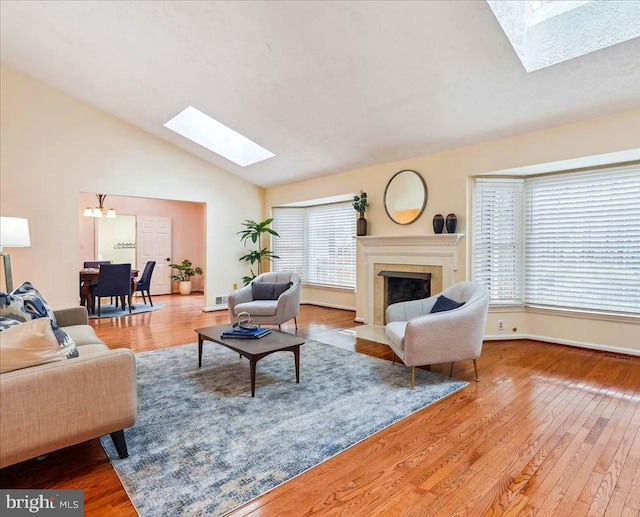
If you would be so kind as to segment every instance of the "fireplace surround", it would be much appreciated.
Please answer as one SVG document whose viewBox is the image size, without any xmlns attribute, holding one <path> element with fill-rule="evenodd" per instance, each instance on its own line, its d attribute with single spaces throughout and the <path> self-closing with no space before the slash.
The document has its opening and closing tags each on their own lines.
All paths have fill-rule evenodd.
<svg viewBox="0 0 640 517">
<path fill-rule="evenodd" d="M 433 295 L 452 285 L 457 281 L 455 276 L 458 269 L 458 251 L 463 234 L 429 234 L 427 235 L 390 236 L 370 236 L 358 237 L 358 272 L 356 294 L 357 313 L 356 320 L 369 324 L 384 325 L 385 294 L 385 277 L 378 274 L 384 271 L 430 274 L 430 294 Z"/>
<path fill-rule="evenodd" d="M 383 311 L 389 305 L 396 303 L 429 297 L 431 292 L 431 273 L 425 272 L 412 272 L 392 270 L 381 270 L 378 275 L 384 278 L 383 297 Z"/>
</svg>

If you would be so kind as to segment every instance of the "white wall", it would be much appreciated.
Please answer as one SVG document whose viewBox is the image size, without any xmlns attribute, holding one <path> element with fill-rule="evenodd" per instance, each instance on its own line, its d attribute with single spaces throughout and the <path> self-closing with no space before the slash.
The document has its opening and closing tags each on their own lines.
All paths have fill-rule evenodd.
<svg viewBox="0 0 640 517">
<path fill-rule="evenodd" d="M 0 207 L 2 215 L 29 218 L 32 248 L 11 250 L 15 286 L 25 279 L 31 280 L 55 308 L 78 304 L 79 209 L 78 198 L 80 192 L 98 192 L 118 195 L 201 202 L 206 203 L 206 237 L 207 246 L 205 306 L 213 306 L 215 295 L 227 294 L 247 271 L 238 260 L 244 251 L 236 233 L 245 219 L 259 220 L 263 212 L 263 190 L 62 92 L 26 76 L 6 66 L 1 67 L 0 141 L 1 154 L 0 169 Z"/>
<path fill-rule="evenodd" d="M 626 151 L 640 147 L 640 110 L 632 110 L 607 116 L 484 143 L 347 172 L 331 176 L 267 189 L 265 199 L 266 211 L 271 207 L 312 198 L 319 198 L 363 191 L 367 191 L 370 207 L 366 214 L 369 235 L 411 235 L 433 233 L 432 220 L 435 214 L 455 213 L 458 218 L 458 232 L 468 235 L 471 227 L 467 214 L 470 194 L 468 187 L 470 177 L 491 172 L 610 153 Z M 640 353 L 640 326 L 637 322 L 562 316 L 519 311 L 490 312 L 485 334 L 503 337 L 530 335 L 557 342 Z M 390 220 L 385 213 L 383 202 L 384 189 L 390 178 L 401 169 L 411 169 L 420 173 L 427 183 L 428 199 L 424 213 L 416 222 L 408 225 L 399 225 Z M 345 306 L 357 306 L 359 318 L 363 318 L 362 309 L 366 306 L 361 293 L 332 291 L 316 288 L 303 290 L 303 300 Z M 459 268 L 455 275 L 455 282 L 471 277 L 468 271 L 470 251 L 466 237 L 461 242 L 466 252 L 459 255 Z M 498 333 L 496 329 L 498 318 L 504 322 L 505 331 Z"/>
</svg>

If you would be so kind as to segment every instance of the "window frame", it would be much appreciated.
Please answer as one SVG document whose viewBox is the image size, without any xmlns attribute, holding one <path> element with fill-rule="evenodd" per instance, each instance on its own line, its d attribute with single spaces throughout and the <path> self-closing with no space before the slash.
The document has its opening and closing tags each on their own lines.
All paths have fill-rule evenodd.
<svg viewBox="0 0 640 517">
<path fill-rule="evenodd" d="M 352 201 L 339 201 L 341 202 L 321 203 L 304 206 L 280 206 L 272 207 L 272 216 L 274 220 L 273 228 L 278 232 L 278 211 L 289 210 L 304 214 L 304 226 L 302 242 L 302 247 L 304 251 L 301 267 L 288 265 L 278 259 L 274 262 L 273 270 L 278 271 L 292 267 L 300 276 L 304 286 L 347 290 L 355 292 L 357 275 L 356 222 L 353 212 Z M 326 238 L 327 248 L 316 248 L 318 252 L 315 257 L 311 254 L 310 241 L 317 236 L 310 227 L 310 216 L 320 221 L 328 215 L 331 216 L 332 207 L 341 212 L 339 221 L 348 222 L 349 226 L 336 235 L 336 240 L 332 242 Z M 350 250 L 350 256 L 346 256 L 346 263 L 342 270 L 342 274 L 337 274 L 336 270 L 325 270 L 317 265 L 323 261 L 335 259 L 336 255 L 331 255 L 345 249 Z M 272 237 L 271 247 L 275 254 L 280 256 L 278 249 L 278 243 L 282 237 Z M 343 280 L 333 283 L 326 280 L 333 277 Z M 330 227 L 326 231 L 330 232 Z"/>
<path fill-rule="evenodd" d="M 632 201 L 637 197 L 624 195 L 629 191 L 633 193 L 640 192 L 640 163 L 628 165 L 616 166 L 557 172 L 541 175 L 515 176 L 479 176 L 473 178 L 471 207 L 473 211 L 473 228 L 471 242 L 470 277 L 475 280 L 485 281 L 477 275 L 479 260 L 478 252 L 481 246 L 476 228 L 481 217 L 485 217 L 482 208 L 478 209 L 479 183 L 506 184 L 515 180 L 523 182 L 523 226 L 521 233 L 523 244 L 522 260 L 520 264 L 523 298 L 520 304 L 516 299 L 506 303 L 494 300 L 489 301 L 491 308 L 519 307 L 538 311 L 580 315 L 598 315 L 604 318 L 640 319 L 640 304 L 635 305 L 635 299 L 640 300 L 640 286 L 636 280 L 629 288 L 628 282 L 620 289 L 622 300 L 616 305 L 610 301 L 606 303 L 582 302 L 588 297 L 580 297 L 578 290 L 585 289 L 577 283 L 572 292 L 577 294 L 572 297 L 563 292 L 560 303 L 539 303 L 540 298 L 535 298 L 531 287 L 534 276 L 541 273 L 531 267 L 533 260 L 544 256 L 545 245 L 551 249 L 555 246 L 573 247 L 577 250 L 573 258 L 565 258 L 564 269 L 582 265 L 583 258 L 585 263 L 581 270 L 587 272 L 589 261 L 599 259 L 603 268 L 617 268 L 618 275 L 624 278 L 633 277 L 635 269 L 628 273 L 630 264 L 632 268 L 635 260 L 640 264 L 640 224 L 640 205 Z M 582 210 L 579 222 L 589 219 L 590 214 L 584 211 L 585 198 L 598 192 L 597 209 L 611 208 L 606 199 L 606 191 L 616 192 L 615 200 L 624 199 L 624 217 L 628 218 L 627 233 L 608 232 L 601 237 L 598 246 L 603 246 L 603 242 L 619 242 L 619 235 L 629 235 L 620 247 L 620 254 L 613 257 L 608 254 L 598 254 L 594 244 L 592 249 L 588 247 L 590 241 L 586 237 L 596 232 L 577 232 L 572 241 L 548 243 L 540 235 L 540 230 L 549 229 L 550 223 L 539 223 L 534 241 L 531 198 L 534 188 L 548 188 L 556 184 L 563 185 L 566 193 L 559 205 L 572 202 Z M 616 276 L 607 270 L 607 275 L 594 282 L 594 293 L 604 293 L 600 299 L 605 300 L 610 278 Z M 599 190 L 594 186 L 585 194 L 576 193 L 576 189 L 567 190 L 574 184 L 583 189 L 595 181 L 600 181 Z M 626 189 L 616 188 L 601 181 L 608 176 L 617 174 L 615 185 L 625 184 Z M 630 260 L 620 260 L 620 255 L 630 249 L 633 254 Z M 560 291 L 566 288 L 559 279 L 550 289 Z M 558 194 L 554 191 L 544 199 L 557 202 Z M 532 245 L 535 241 L 538 248 L 534 257 Z M 615 278 L 610 285 L 614 287 L 621 285 Z M 608 225 L 600 224 L 600 231 Z M 536 207 L 535 212 L 540 213 L 540 208 Z"/>
</svg>

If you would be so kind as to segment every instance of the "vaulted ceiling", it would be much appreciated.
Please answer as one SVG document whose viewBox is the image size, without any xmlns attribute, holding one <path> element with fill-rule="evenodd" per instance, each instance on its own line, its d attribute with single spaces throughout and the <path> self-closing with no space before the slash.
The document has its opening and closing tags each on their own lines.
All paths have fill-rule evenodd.
<svg viewBox="0 0 640 517">
<path fill-rule="evenodd" d="M 418 2 L 312 2 L 61 2 L 1 2 L 1 60 L 8 65 L 52 85 L 216 165 L 261 186 L 267 187 L 415 156 L 611 113 L 640 107 L 640 38 L 527 74 L 485 0 L 467 2 L 442 1 Z M 162 125 L 190 104 L 277 154 L 274 158 L 243 168 L 182 138 Z"/>
</svg>

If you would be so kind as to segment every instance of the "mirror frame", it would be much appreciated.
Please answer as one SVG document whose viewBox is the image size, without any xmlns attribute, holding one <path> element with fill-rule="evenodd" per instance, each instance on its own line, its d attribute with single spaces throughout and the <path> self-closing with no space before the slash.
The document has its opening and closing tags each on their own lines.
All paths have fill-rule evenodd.
<svg viewBox="0 0 640 517">
<path fill-rule="evenodd" d="M 404 169 L 395 173 L 388 182 L 385 188 L 383 202 L 384 200 L 384 207 L 388 217 L 396 224 L 405 225 L 415 222 L 422 214 L 425 210 L 428 198 L 428 190 L 424 179 L 416 170 Z M 394 179 L 399 175 L 408 172 L 415 174 L 422 184 L 424 196 L 423 202 L 417 215 L 412 219 L 410 221 L 404 222 L 397 221 L 390 213 L 387 204 L 388 191 Z"/>
</svg>

